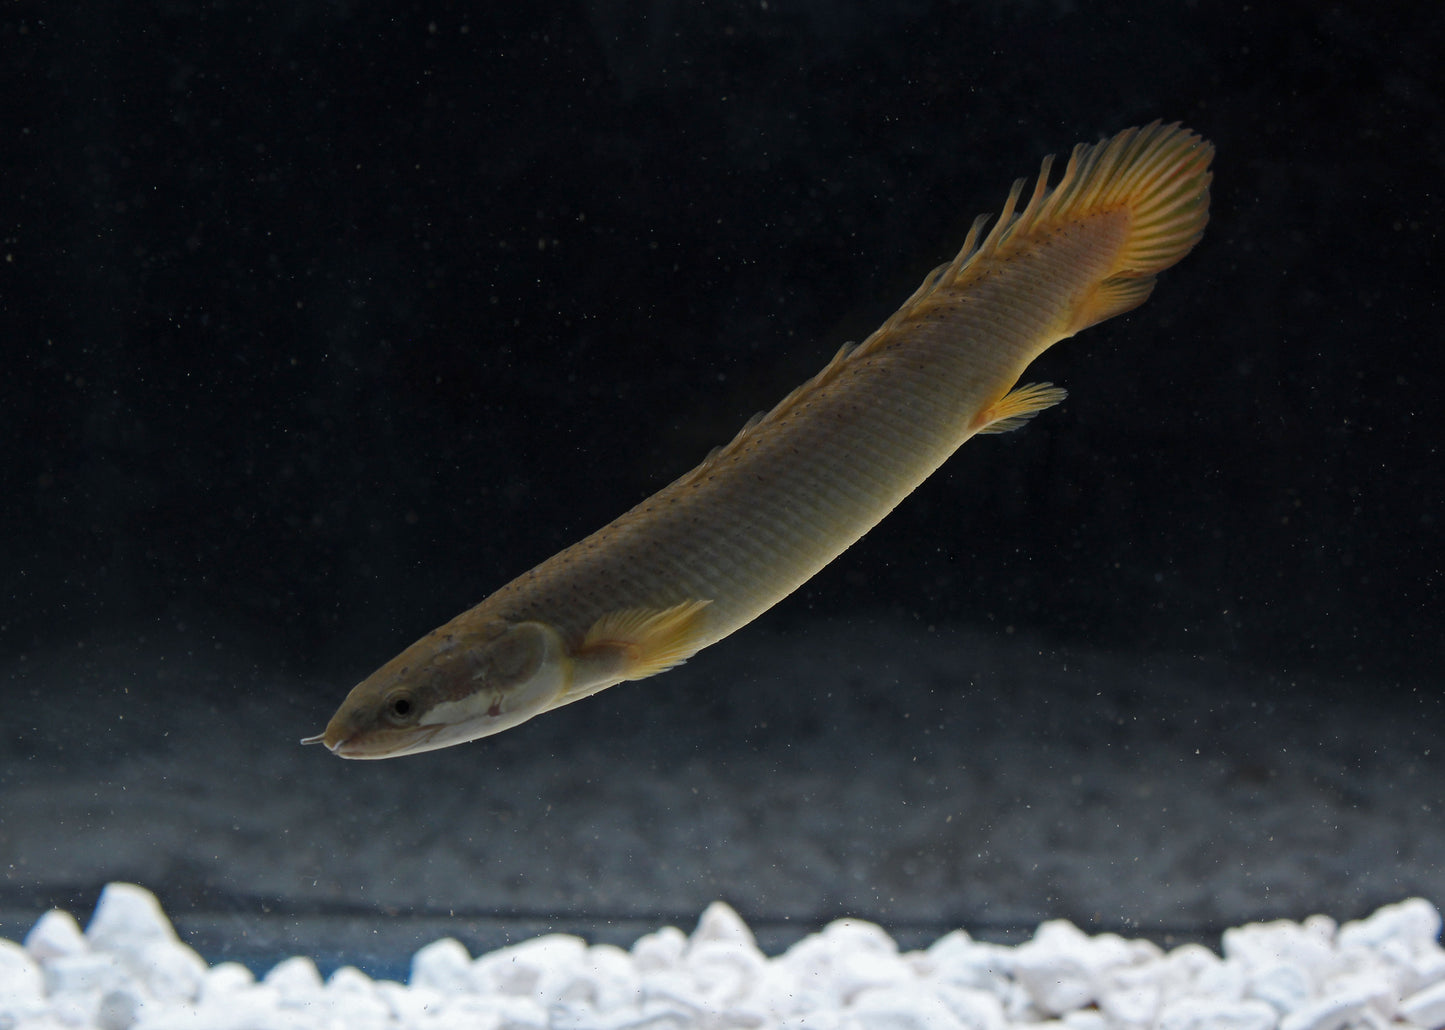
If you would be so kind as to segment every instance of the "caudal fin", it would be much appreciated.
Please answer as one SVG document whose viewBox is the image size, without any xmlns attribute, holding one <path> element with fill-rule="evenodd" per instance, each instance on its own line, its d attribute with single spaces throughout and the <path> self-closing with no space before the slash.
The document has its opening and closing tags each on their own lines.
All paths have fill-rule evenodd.
<svg viewBox="0 0 1445 1030">
<path fill-rule="evenodd" d="M 1050 161 L 1046 160 L 1028 205 L 1013 221 L 1003 218 L 993 234 L 999 256 L 1006 258 L 1012 249 L 1032 245 L 1037 238 L 1061 226 L 1110 212 L 1127 212 L 1130 230 L 1108 273 L 1076 307 L 1068 331 L 1074 333 L 1140 305 L 1149 295 L 1156 275 L 1184 257 L 1199 240 L 1208 221 L 1211 144 L 1179 125 L 1155 122 L 1140 128 L 1130 128 L 1099 144 L 1075 146 L 1060 182 L 1050 190 L 1047 185 Z"/>
</svg>

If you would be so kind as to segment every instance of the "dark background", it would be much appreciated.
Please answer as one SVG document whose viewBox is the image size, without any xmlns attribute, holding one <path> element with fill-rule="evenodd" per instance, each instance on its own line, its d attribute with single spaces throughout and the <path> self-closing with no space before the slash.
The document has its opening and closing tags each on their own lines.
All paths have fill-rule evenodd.
<svg viewBox="0 0 1445 1030">
<path fill-rule="evenodd" d="M 1439 68 L 1445 9 L 1435 4 L 957 3 L 778 0 L 745 3 L 152 3 L 7 4 L 0 30 L 0 247 L 2 648 L 20 657 L 100 633 L 160 633 L 245 642 L 278 666 L 324 683 L 316 712 L 401 646 L 662 486 L 887 315 L 1042 156 L 1156 118 L 1184 121 L 1218 146 L 1212 223 L 1201 245 L 1139 310 L 1056 347 L 1029 375 L 1067 385 L 1072 397 L 1018 434 L 972 442 L 876 532 L 768 618 L 781 627 L 823 614 L 1022 629 L 1068 644 L 1211 655 L 1283 673 L 1300 669 L 1381 683 L 1433 681 L 1440 659 L 1440 271 L 1445 159 Z"/>
</svg>

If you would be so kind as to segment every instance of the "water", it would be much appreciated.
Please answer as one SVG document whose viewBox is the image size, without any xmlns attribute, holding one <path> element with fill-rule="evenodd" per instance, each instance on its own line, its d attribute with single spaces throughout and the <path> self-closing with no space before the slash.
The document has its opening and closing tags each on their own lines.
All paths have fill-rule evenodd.
<svg viewBox="0 0 1445 1030">
<path fill-rule="evenodd" d="M 1401 32 L 1345 12 L 1119 10 L 1106 17 L 1036 6 L 751 6 L 638 13 L 597 3 L 442 15 L 399 6 L 265 13 L 144 7 L 120 20 L 84 6 L 17 24 L 8 222 L 3 300 L 11 359 L 0 387 L 5 593 L 0 600 L 0 905 L 9 937 L 54 904 L 82 913 L 112 879 L 151 888 L 209 958 L 305 953 L 385 974 L 443 928 L 480 949 L 548 928 L 625 939 L 724 899 L 777 941 L 850 915 L 926 941 L 951 927 L 1016 935 L 1051 917 L 1155 939 L 1205 939 L 1230 924 L 1322 910 L 1347 919 L 1412 894 L 1442 901 L 1439 510 L 1439 161 L 1419 127 L 1438 122 L 1438 15 Z M 1027 377 L 1066 385 L 1071 398 L 1016 434 L 972 442 L 874 533 L 765 619 L 662 679 L 621 687 L 478 745 L 396 762 L 346 763 L 295 741 L 318 731 L 347 688 L 413 639 L 666 483 L 882 320 L 1042 156 L 1158 116 L 1185 120 L 1219 147 L 1213 225 L 1140 311 L 1061 343 Z"/>
</svg>

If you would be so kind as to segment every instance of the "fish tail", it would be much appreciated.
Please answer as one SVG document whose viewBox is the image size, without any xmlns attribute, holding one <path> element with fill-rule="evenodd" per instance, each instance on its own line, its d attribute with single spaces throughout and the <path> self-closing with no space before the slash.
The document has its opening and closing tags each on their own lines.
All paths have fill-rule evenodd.
<svg viewBox="0 0 1445 1030">
<path fill-rule="evenodd" d="M 1099 144 L 1076 146 L 1057 185 L 1049 186 L 1053 157 L 1047 158 L 1025 203 L 1025 179 L 1016 180 L 996 221 L 985 215 L 975 220 L 955 258 L 931 272 L 910 299 L 853 354 L 862 357 L 888 346 L 898 332 L 925 332 L 925 322 L 944 328 L 958 317 L 960 300 L 975 287 L 993 290 L 993 301 L 1016 330 L 996 348 L 1015 375 L 1051 344 L 1145 302 L 1158 274 L 1182 259 L 1200 239 L 1208 220 L 1213 145 L 1180 125 L 1155 123 L 1125 130 Z M 1068 259 L 1050 259 L 1061 243 L 1069 244 Z M 1039 324 L 1040 312 L 1047 312 L 1047 325 Z"/>
<path fill-rule="evenodd" d="M 1127 130 L 1100 144 L 1075 146 L 1059 184 L 1047 189 L 1049 162 L 1045 162 L 1028 205 L 1011 223 L 1003 218 L 993 234 L 1000 257 L 1070 224 L 1122 211 L 1128 217 L 1128 232 L 1101 281 L 1075 304 L 1065 331 L 1072 334 L 1138 306 L 1149 296 L 1157 275 L 1183 258 L 1200 239 L 1208 220 L 1211 144 L 1176 123 L 1165 125 L 1158 122 Z"/>
</svg>

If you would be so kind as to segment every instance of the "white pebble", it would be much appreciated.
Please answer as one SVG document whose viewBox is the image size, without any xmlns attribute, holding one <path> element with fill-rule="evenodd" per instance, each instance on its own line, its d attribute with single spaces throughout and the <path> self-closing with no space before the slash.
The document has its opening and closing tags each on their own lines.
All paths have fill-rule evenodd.
<svg viewBox="0 0 1445 1030">
<path fill-rule="evenodd" d="M 0 1006 L 11 998 L 23 1000 L 44 995 L 44 976 L 40 967 L 30 953 L 23 946 L 7 940 L 0 940 Z"/>
<path fill-rule="evenodd" d="M 861 920 L 836 920 L 819 932 L 796 943 L 778 960 L 783 970 L 799 982 L 814 989 L 831 1004 L 849 1001 L 858 993 L 871 987 L 885 986 L 911 976 L 910 969 L 897 953 L 896 943 L 878 926 Z"/>
<path fill-rule="evenodd" d="M 377 993 L 375 982 L 354 967 L 344 966 L 336 970 L 326 982 L 324 990 L 324 1003 L 327 1007 L 329 1020 L 350 1030 L 382 1030 L 391 1023 L 392 1012 L 389 1003 Z"/>
<path fill-rule="evenodd" d="M 100 996 L 92 994 L 68 994 L 51 997 L 49 1014 L 50 1024 L 42 1024 L 45 1030 L 51 1030 L 51 1026 L 55 1024 L 66 1027 L 92 1027 Z"/>
<path fill-rule="evenodd" d="M 803 974 L 795 967 L 787 964 L 782 956 L 771 960 L 764 966 L 747 999 L 736 1007 L 749 1011 L 760 1011 L 768 1015 L 770 1019 L 782 1019 L 839 1010 L 840 1005 L 836 993 L 828 982 L 811 975 Z"/>
<path fill-rule="evenodd" d="M 84 953 L 89 950 L 89 946 L 77 921 L 70 913 L 53 909 L 43 914 L 24 939 L 24 948 L 37 960 L 43 962 L 62 956 Z"/>
<path fill-rule="evenodd" d="M 92 950 L 137 953 L 145 945 L 155 941 L 173 942 L 179 939 L 154 894 L 140 887 L 126 883 L 111 883 L 103 889 L 85 934 Z"/>
<path fill-rule="evenodd" d="M 223 962 L 208 970 L 201 987 L 200 998 L 202 1002 L 221 998 L 251 989 L 255 984 L 255 976 L 247 967 L 236 962 Z"/>
<path fill-rule="evenodd" d="M 655 1005 L 649 1005 L 640 1010 L 619 1011 L 604 1017 L 585 1009 L 558 1009 L 549 1013 L 548 1030 L 695 1030 L 699 1023 L 698 1015 L 694 1010 Z M 710 1015 L 705 1024 L 711 1030 L 732 1030 L 739 1025 L 720 1015 Z"/>
<path fill-rule="evenodd" d="M 685 960 L 686 969 L 689 976 L 692 996 L 706 1005 L 720 1007 L 736 1004 L 746 999 L 761 976 L 767 961 L 766 957 L 749 942 L 721 940 L 708 940 L 692 943 Z"/>
<path fill-rule="evenodd" d="M 1445 1027 L 1445 979 L 1404 999 L 1399 1006 L 1401 1015 L 1411 1022 L 1428 1030 L 1438 1030 Z"/>
<path fill-rule="evenodd" d="M 702 1004 L 703 999 L 695 984 L 694 976 L 685 969 L 665 969 L 646 973 L 640 977 L 640 998 L 643 1003 L 656 1002 L 662 1005 L 696 1007 Z"/>
<path fill-rule="evenodd" d="M 1134 941 L 1131 965 L 1119 966 L 1103 971 L 1097 978 L 1097 1001 L 1099 1007 L 1115 1025 L 1124 1027 L 1153 1026 L 1165 999 L 1193 992 L 1198 975 L 1211 971 L 1220 961 L 1205 949 L 1187 946 L 1168 956 L 1156 949 L 1140 949 Z"/>
<path fill-rule="evenodd" d="M 465 992 L 471 989 L 473 959 L 464 945 L 452 938 L 442 938 L 427 945 L 413 955 L 408 983 L 414 987 L 422 987 L 445 993 Z"/>
<path fill-rule="evenodd" d="M 51 995 L 96 996 L 126 986 L 133 976 L 118 956 L 111 954 L 96 954 L 86 953 L 58 957 L 44 964 L 43 968 L 48 991 Z"/>
<path fill-rule="evenodd" d="M 264 984 L 274 989 L 283 1002 L 293 1003 L 313 1000 L 319 996 L 324 986 L 320 975 L 313 961 L 306 957 L 293 957 L 280 962 L 267 973 L 263 979 Z"/>
<path fill-rule="evenodd" d="M 1188 998 L 1166 1005 L 1160 1015 L 1156 1030 L 1273 1030 L 1278 1020 L 1278 1012 L 1266 1002 L 1256 1000 L 1222 1001 L 1203 998 Z"/>
<path fill-rule="evenodd" d="M 205 961 L 191 948 L 177 941 L 153 940 L 136 953 L 130 956 L 128 963 L 141 980 L 150 995 L 163 1002 L 190 1001 L 198 997 L 208 971 Z"/>
<path fill-rule="evenodd" d="M 1111 934 L 1090 938 L 1068 921 L 1057 920 L 1042 924 L 1033 938 L 1017 948 L 1013 960 L 1013 973 L 1042 1011 L 1058 1015 L 1080 1008 L 1096 1000 L 1101 976 L 1107 970 L 1126 965 L 1134 961 L 1135 952 L 1123 939 Z"/>
<path fill-rule="evenodd" d="M 931 988 L 940 1001 L 945 1004 L 959 1024 L 969 1030 L 1005 1030 L 1008 1022 L 1003 1003 L 997 995 L 988 991 L 945 983 L 937 983 Z"/>
<path fill-rule="evenodd" d="M 960 930 L 942 937 L 924 953 L 921 960 L 913 959 L 916 970 L 933 981 L 990 992 L 1001 997 L 1011 993 L 1024 1000 L 1024 988 L 1011 978 L 1012 955 L 1010 949 L 974 940 Z"/>
<path fill-rule="evenodd" d="M 795 1015 L 784 1019 L 777 1024 L 778 1030 L 841 1030 L 844 1026 L 844 1017 L 840 1012 L 829 1010 L 822 1010 L 802 1015 Z"/>
<path fill-rule="evenodd" d="M 895 954 L 849 954 L 842 955 L 835 966 L 834 974 L 838 992 L 845 999 L 850 999 L 863 992 L 883 988 L 911 985 L 915 980 L 911 968 L 901 957 Z"/>
<path fill-rule="evenodd" d="M 1252 924 L 1226 930 L 1221 942 L 1226 959 L 1240 963 L 1251 973 L 1276 966 L 1296 966 L 1308 975 L 1329 964 L 1335 947 L 1330 933 L 1331 927 L 1316 923 L 1299 924 L 1281 920 L 1273 922 Z"/>
<path fill-rule="evenodd" d="M 441 1011 L 444 1006 L 444 995 L 432 988 L 409 986 L 392 981 L 381 981 L 376 984 L 377 994 L 388 1006 L 393 1022 L 404 1027 L 416 1026 L 431 1018 L 433 1014 Z"/>
<path fill-rule="evenodd" d="M 1412 956 L 1403 964 L 1411 979 L 1410 988 L 1412 992 L 1445 980 L 1445 950 L 1434 944 L 1427 950 L 1423 950 Z"/>
<path fill-rule="evenodd" d="M 1293 1011 L 1308 1001 L 1314 993 L 1314 979 L 1301 965 L 1277 963 L 1257 970 L 1249 980 L 1248 995 L 1272 1005 L 1276 1011 L 1281 1013 Z"/>
<path fill-rule="evenodd" d="M 678 928 L 669 926 L 639 938 L 632 946 L 631 953 L 638 971 L 642 973 L 674 968 L 680 963 L 688 945 L 688 939 Z"/>
<path fill-rule="evenodd" d="M 641 980 L 629 953 L 613 945 L 597 945 L 588 949 L 586 960 L 588 989 L 592 1006 L 597 1012 L 606 1013 L 622 1008 L 636 1006 L 641 998 Z"/>
<path fill-rule="evenodd" d="M 1189 991 L 1190 995 L 1224 1001 L 1238 1001 L 1244 999 L 1248 980 L 1245 969 L 1239 964 L 1221 960 L 1213 966 L 1200 971 Z"/>
<path fill-rule="evenodd" d="M 558 970 L 570 969 L 581 962 L 587 950 L 585 942 L 572 935 L 550 934 L 507 947 L 477 958 L 472 965 L 471 980 L 476 991 L 483 994 L 498 993 L 519 997 L 534 995 L 544 973 L 555 975 Z"/>
<path fill-rule="evenodd" d="M 1434 945 L 1441 932 L 1442 921 L 1440 912 L 1429 902 L 1419 897 L 1395 904 L 1384 906 L 1365 919 L 1347 923 L 1340 929 L 1338 936 L 1340 946 L 1376 949 L 1388 941 L 1399 941 L 1414 949 L 1424 949 Z"/>
<path fill-rule="evenodd" d="M 565 958 L 562 962 L 544 964 L 533 994 L 542 1005 L 580 1006 L 596 1012 L 606 1012 L 623 1005 L 635 1005 L 639 992 L 638 979 L 625 952 L 615 948 L 600 946 L 576 952 L 569 947 L 565 948 Z"/>
<path fill-rule="evenodd" d="M 95 1026 L 100 1030 L 128 1030 L 135 1023 L 138 1012 L 143 1005 L 143 1001 L 138 990 L 128 987 L 123 989 L 109 991 L 100 999 L 95 1016 Z"/>
<path fill-rule="evenodd" d="M 508 1030 L 548 1030 L 549 1016 L 546 1008 L 533 999 L 500 995 L 489 997 L 463 995 L 453 999 L 448 999 L 439 1014 L 427 1024 L 429 1030 L 478 1030 L 482 1028 L 502 1027 Z"/>
<path fill-rule="evenodd" d="M 324 989 L 329 994 L 360 995 L 372 998 L 376 993 L 376 984 L 371 978 L 353 966 L 340 966 L 325 982 Z"/>
<path fill-rule="evenodd" d="M 1165 997 L 1172 998 L 1178 996 L 1196 996 L 1231 1001 L 1243 998 L 1244 977 L 1241 972 L 1226 965 L 1218 955 L 1199 944 L 1186 944 L 1172 950 L 1159 963 L 1163 970 L 1160 981 L 1165 987 Z"/>
<path fill-rule="evenodd" d="M 897 945 L 884 929 L 871 922 L 854 919 L 839 919 L 828 924 L 822 931 L 821 938 L 835 950 L 850 953 L 866 953 L 878 955 L 897 955 Z"/>
<path fill-rule="evenodd" d="M 964 930 L 954 930 L 937 939 L 924 952 L 912 953 L 919 957 L 920 971 L 926 973 L 957 964 L 966 964 L 970 962 L 979 949 L 983 946 Z"/>
<path fill-rule="evenodd" d="M 847 1011 L 844 1026 L 861 1030 L 962 1030 L 963 1026 L 951 1009 L 933 994 L 896 987 L 868 989 L 860 993 Z"/>
<path fill-rule="evenodd" d="M 1280 1021 L 1280 1030 L 1336 1030 L 1358 1021 L 1372 1009 L 1377 1016 L 1393 1015 L 1394 1004 L 1385 996 L 1386 990 L 1376 981 L 1344 980 L 1339 982 L 1325 995 L 1286 1013 Z"/>
<path fill-rule="evenodd" d="M 1108 1017 L 1113 1025 L 1125 1027 L 1152 1025 L 1161 1007 L 1163 992 L 1157 984 L 1141 984 L 1139 985 L 1101 991 L 1098 1002 L 1099 1010 Z"/>
<path fill-rule="evenodd" d="M 8 940 L 0 940 L 0 1027 L 17 1026 L 44 1013 L 47 1007 L 45 996 L 45 978 L 40 966 L 25 948 Z"/>
<path fill-rule="evenodd" d="M 693 944 L 710 941 L 718 941 L 744 943 L 755 947 L 755 942 L 752 932 L 734 909 L 720 901 L 715 901 L 705 909 L 690 939 Z"/>
</svg>

